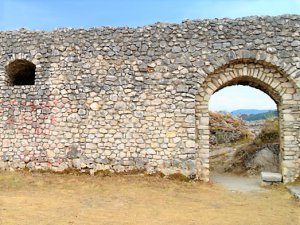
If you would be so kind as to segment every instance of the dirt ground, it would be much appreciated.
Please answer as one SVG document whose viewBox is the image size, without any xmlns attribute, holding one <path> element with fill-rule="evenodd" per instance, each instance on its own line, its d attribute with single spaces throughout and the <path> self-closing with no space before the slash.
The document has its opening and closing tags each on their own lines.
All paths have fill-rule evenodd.
<svg viewBox="0 0 300 225">
<path fill-rule="evenodd" d="M 212 225 L 249 225 L 300 225 L 300 203 L 282 187 L 274 187 L 262 192 L 235 192 L 227 190 L 218 184 L 213 183 L 187 182 L 140 175 L 107 176 L 71 175 L 47 174 L 23 172 L 0 172 L 0 224 L 6 225 L 37 224 L 56 224 L 60 225 L 81 224 L 85 225 L 94 224 L 122 224 L 135 225 L 161 224 Z"/>
</svg>

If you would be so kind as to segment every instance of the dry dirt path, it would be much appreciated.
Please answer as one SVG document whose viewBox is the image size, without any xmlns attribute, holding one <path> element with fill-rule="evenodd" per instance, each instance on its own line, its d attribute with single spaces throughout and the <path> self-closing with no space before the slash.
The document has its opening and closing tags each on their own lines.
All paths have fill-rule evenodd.
<svg viewBox="0 0 300 225">
<path fill-rule="evenodd" d="M 53 224 L 63 225 L 78 224 L 86 225 L 93 224 L 103 224 L 107 225 L 114 224 L 140 225 L 157 224 L 216 225 L 269 225 L 300 225 L 300 203 L 282 187 L 278 187 L 261 192 L 232 192 L 215 183 L 204 184 L 200 182 L 183 182 L 139 175 L 106 177 L 82 175 L 78 176 L 73 175 L 16 173 L 0 172 L 0 224 L 7 225 L 21 225 L 26 224 L 30 225 Z"/>
<path fill-rule="evenodd" d="M 228 190 L 232 191 L 241 192 L 256 192 L 269 191 L 268 189 L 261 187 L 261 179 L 259 175 L 254 175 L 250 177 L 242 176 L 238 176 L 233 174 L 227 173 L 220 173 L 212 172 L 210 175 L 210 180 L 221 185 Z"/>
</svg>

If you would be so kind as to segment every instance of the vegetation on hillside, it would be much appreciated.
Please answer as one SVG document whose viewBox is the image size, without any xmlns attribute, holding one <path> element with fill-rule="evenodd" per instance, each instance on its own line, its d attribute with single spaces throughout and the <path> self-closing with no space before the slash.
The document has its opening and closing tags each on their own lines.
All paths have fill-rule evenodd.
<svg viewBox="0 0 300 225">
<path fill-rule="evenodd" d="M 277 119 L 272 119 L 274 120 L 266 120 L 262 129 L 260 133 L 253 141 L 257 146 L 261 146 L 262 144 L 275 143 L 279 143 L 279 123 Z"/>
<path fill-rule="evenodd" d="M 209 113 L 210 117 L 210 144 L 214 144 L 233 143 L 240 141 L 244 139 L 248 139 L 250 135 L 250 132 L 248 128 L 245 124 L 243 120 L 237 117 L 228 114 L 217 112 L 211 112 Z"/>
<path fill-rule="evenodd" d="M 269 148 L 273 153 L 278 155 L 279 149 L 279 126 L 277 118 L 272 120 L 266 120 L 264 125 L 259 135 L 256 137 L 254 139 L 251 143 L 238 149 L 235 154 L 234 157 L 233 162 L 229 168 L 228 167 L 227 171 L 241 172 L 245 172 L 249 170 L 250 169 L 260 169 L 258 168 L 251 168 L 249 164 L 253 158 L 257 155 L 258 152 L 265 148 Z"/>
</svg>

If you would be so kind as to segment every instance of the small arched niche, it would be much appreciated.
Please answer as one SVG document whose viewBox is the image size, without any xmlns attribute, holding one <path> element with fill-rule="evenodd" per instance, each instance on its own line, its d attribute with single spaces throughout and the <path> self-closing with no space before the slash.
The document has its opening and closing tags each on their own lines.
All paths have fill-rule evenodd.
<svg viewBox="0 0 300 225">
<path fill-rule="evenodd" d="M 5 66 L 7 77 L 7 84 L 10 86 L 35 85 L 35 75 L 36 65 L 31 62 L 27 60 L 23 59 L 17 59 Z"/>
</svg>

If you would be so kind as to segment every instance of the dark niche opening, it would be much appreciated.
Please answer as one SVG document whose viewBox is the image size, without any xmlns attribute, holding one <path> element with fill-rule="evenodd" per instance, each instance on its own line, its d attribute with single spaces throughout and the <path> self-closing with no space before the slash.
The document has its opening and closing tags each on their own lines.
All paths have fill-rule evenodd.
<svg viewBox="0 0 300 225">
<path fill-rule="evenodd" d="M 35 83 L 35 73 L 36 67 L 33 63 L 23 59 L 17 59 L 6 66 L 6 71 L 8 79 L 8 85 L 13 86 L 30 85 L 34 85 Z"/>
</svg>

